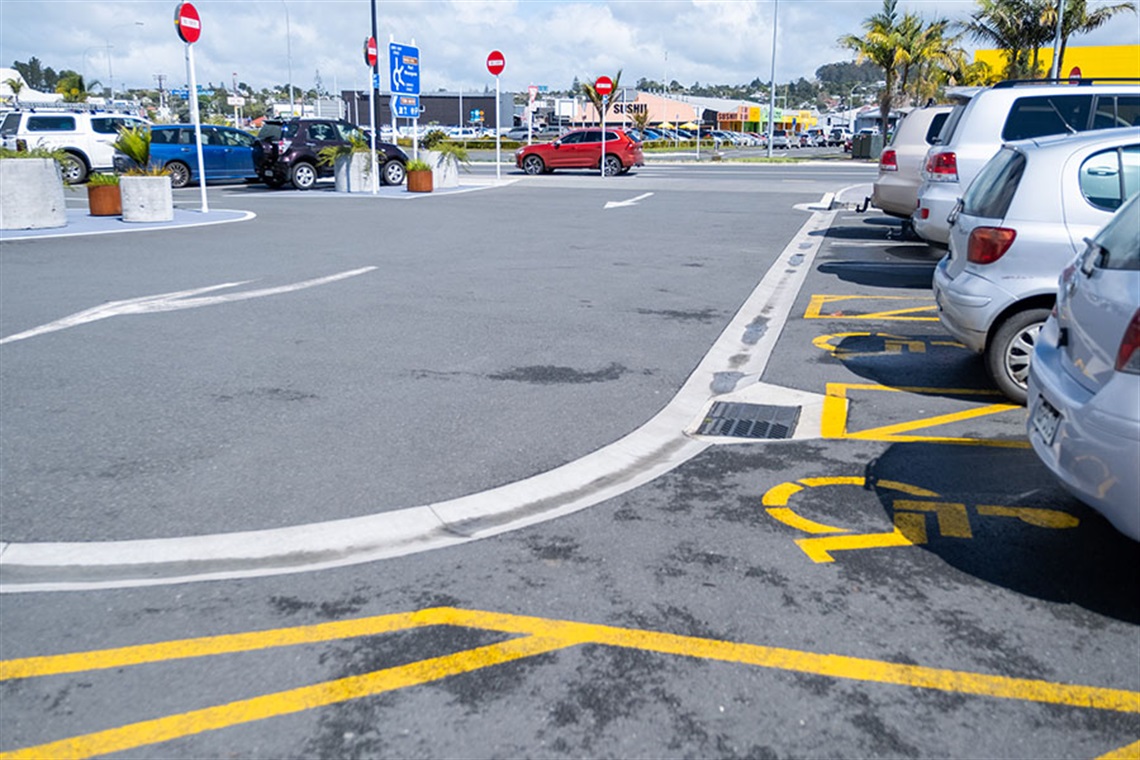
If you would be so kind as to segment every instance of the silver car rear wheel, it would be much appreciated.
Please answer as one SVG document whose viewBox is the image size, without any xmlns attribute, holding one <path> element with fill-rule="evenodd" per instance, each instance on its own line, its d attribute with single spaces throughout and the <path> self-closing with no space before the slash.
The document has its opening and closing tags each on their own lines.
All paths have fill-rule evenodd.
<svg viewBox="0 0 1140 760">
<path fill-rule="evenodd" d="M 1050 313 L 1049 309 L 1035 308 L 1013 314 L 995 331 L 985 353 L 987 368 L 995 384 L 1009 399 L 1020 404 L 1026 404 L 1029 366 L 1040 331 Z"/>
</svg>

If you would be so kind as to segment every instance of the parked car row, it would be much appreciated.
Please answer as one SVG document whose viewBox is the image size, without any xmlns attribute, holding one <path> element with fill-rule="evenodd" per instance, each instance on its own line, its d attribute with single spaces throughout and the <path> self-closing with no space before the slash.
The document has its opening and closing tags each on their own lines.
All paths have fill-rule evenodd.
<svg viewBox="0 0 1140 760">
<path fill-rule="evenodd" d="M 964 347 L 980 354 L 995 385 L 1011 400 L 1029 406 L 1028 433 L 1035 452 L 1073 494 L 1104 514 L 1120 531 L 1140 541 L 1140 85 L 1080 83 L 1006 83 L 960 94 L 956 106 L 917 109 L 903 120 L 882 157 L 871 201 L 886 212 L 912 223 L 914 231 L 929 242 L 949 248 L 935 269 L 932 286 L 942 324 Z"/>
</svg>

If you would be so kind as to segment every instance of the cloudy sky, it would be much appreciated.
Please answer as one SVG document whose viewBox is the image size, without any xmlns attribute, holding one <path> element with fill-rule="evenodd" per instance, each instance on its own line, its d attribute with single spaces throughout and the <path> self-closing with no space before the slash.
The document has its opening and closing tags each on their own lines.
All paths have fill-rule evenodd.
<svg viewBox="0 0 1140 760">
<path fill-rule="evenodd" d="M 531 83 L 564 90 L 576 76 L 585 81 L 623 68 L 623 82 L 633 85 L 639 78 L 730 84 L 770 78 L 774 0 L 376 0 L 382 56 L 389 38 L 420 46 L 423 91 L 481 89 L 494 83 L 484 66 L 488 52 L 499 48 L 507 60 L 501 83 L 505 90 L 523 90 Z M 198 82 L 229 83 L 234 76 L 257 89 L 286 82 L 290 64 L 297 87 L 313 88 L 318 70 L 325 89 L 365 87 L 368 80 L 361 50 L 371 24 L 371 0 L 196 0 L 202 20 L 202 37 L 195 47 Z M 0 67 L 35 56 L 53 69 L 73 69 L 118 89 L 154 85 L 154 73 L 167 74 L 167 87 L 186 82 L 184 53 L 173 24 L 175 0 L 0 0 Z M 782 0 L 778 5 L 777 81 L 811 76 L 821 64 L 853 58 L 835 42 L 842 34 L 859 32 L 861 21 L 881 8 L 881 0 Z M 1069 44 L 1140 44 L 1137 16 L 1127 13 L 1092 35 L 1074 38 Z M 899 8 L 914 10 L 929 19 L 939 15 L 964 20 L 975 6 L 973 0 L 903 0 Z"/>
</svg>

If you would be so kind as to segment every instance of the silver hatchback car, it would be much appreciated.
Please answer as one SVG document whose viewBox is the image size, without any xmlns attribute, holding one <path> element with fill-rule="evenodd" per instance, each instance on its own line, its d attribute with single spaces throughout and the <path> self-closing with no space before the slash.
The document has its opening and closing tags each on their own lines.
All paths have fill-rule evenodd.
<svg viewBox="0 0 1140 760">
<path fill-rule="evenodd" d="M 1105 516 L 1118 530 L 1135 540 L 1140 540 L 1140 195 L 1135 195 L 1090 242 L 1083 255 L 1063 271 L 1055 311 L 1040 332 L 1030 366 L 1028 436 L 1037 455 L 1070 492 Z"/>
<path fill-rule="evenodd" d="M 1055 303 L 1057 276 L 1083 246 L 1082 240 L 1096 233 L 1128 197 L 1140 190 L 1140 127 L 1127 128 L 1010 142 L 982 169 L 952 214 L 949 253 L 938 263 L 932 283 L 943 327 L 971 350 L 984 354 L 987 369 L 998 388 L 1015 402 L 1025 403 L 1029 364 L 1038 331 Z"/>
</svg>

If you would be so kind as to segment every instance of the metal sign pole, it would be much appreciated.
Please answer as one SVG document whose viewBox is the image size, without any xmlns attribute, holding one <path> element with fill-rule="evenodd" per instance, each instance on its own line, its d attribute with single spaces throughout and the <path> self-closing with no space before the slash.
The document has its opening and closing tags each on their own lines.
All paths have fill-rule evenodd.
<svg viewBox="0 0 1140 760">
<path fill-rule="evenodd" d="M 501 139 L 500 116 L 500 76 L 496 75 L 496 96 L 495 119 L 496 145 L 496 175 L 497 181 L 501 181 Z"/>
<path fill-rule="evenodd" d="M 606 155 L 605 151 L 606 145 L 606 102 L 609 96 L 601 96 L 600 100 L 602 112 L 601 117 L 601 154 L 600 165 L 601 177 L 605 178 L 605 165 Z"/>
<path fill-rule="evenodd" d="M 371 135 L 370 136 L 370 158 L 371 180 L 371 191 L 374 196 L 378 193 L 378 176 L 379 170 L 376 151 L 376 119 L 375 96 L 375 87 L 374 85 L 369 88 L 369 102 L 370 124 Z"/>
<path fill-rule="evenodd" d="M 192 44 L 186 42 L 186 53 L 189 73 L 190 105 L 195 132 L 196 149 L 198 166 L 198 178 L 200 187 L 201 213 L 208 213 L 209 209 L 206 188 L 206 176 L 202 145 L 202 136 L 197 91 L 195 64 Z"/>
</svg>

